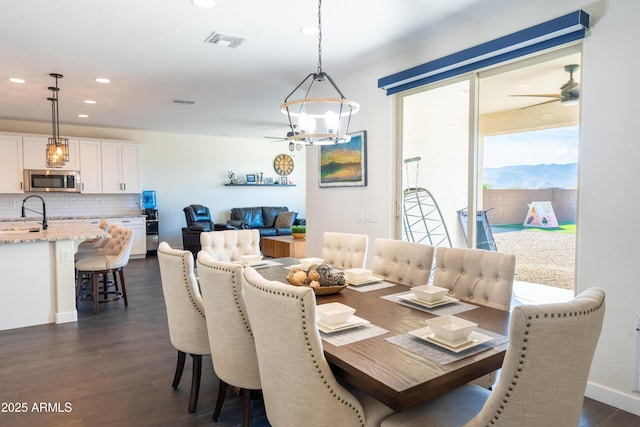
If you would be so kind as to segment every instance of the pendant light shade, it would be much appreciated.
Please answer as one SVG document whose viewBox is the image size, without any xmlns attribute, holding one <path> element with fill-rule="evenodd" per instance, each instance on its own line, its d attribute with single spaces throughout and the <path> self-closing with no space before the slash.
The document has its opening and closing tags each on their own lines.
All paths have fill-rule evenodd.
<svg viewBox="0 0 640 427">
<path fill-rule="evenodd" d="M 331 77 L 322 70 L 322 17 L 321 12 L 322 0 L 318 1 L 318 64 L 317 71 L 308 75 L 285 99 L 284 103 L 280 107 L 282 113 L 287 115 L 292 134 L 287 138 L 291 142 L 303 142 L 309 145 L 324 145 L 344 143 L 349 142 L 351 138 L 348 134 L 348 129 L 352 115 L 359 111 L 359 104 L 346 98 Z"/>
<path fill-rule="evenodd" d="M 52 137 L 48 138 L 46 149 L 46 167 L 51 168 L 62 168 L 69 160 L 69 143 L 67 138 L 61 138 L 59 131 L 58 98 L 58 94 L 59 90 L 58 85 L 58 79 L 64 77 L 60 74 L 52 73 L 49 75 L 55 79 L 55 87 L 49 87 L 48 89 L 52 91 L 52 97 L 47 99 L 52 103 Z"/>
</svg>

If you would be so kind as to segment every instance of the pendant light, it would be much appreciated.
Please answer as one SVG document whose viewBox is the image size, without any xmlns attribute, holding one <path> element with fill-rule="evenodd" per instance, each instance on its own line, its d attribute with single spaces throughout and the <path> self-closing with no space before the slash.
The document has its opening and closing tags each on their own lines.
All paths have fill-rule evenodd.
<svg viewBox="0 0 640 427">
<path fill-rule="evenodd" d="M 60 74 L 52 73 L 49 75 L 55 79 L 55 87 L 48 87 L 48 89 L 52 91 L 52 98 L 47 98 L 52 104 L 52 137 L 48 138 L 46 150 L 46 167 L 51 168 L 62 168 L 69 159 L 69 143 L 67 138 L 61 138 L 59 131 L 58 95 L 59 90 L 58 85 L 58 80 L 64 77 Z"/>
<path fill-rule="evenodd" d="M 284 103 L 280 107 L 282 113 L 287 115 L 292 134 L 287 138 L 291 142 L 303 142 L 309 145 L 324 145 L 337 144 L 349 142 L 351 138 L 348 132 L 351 116 L 359 110 L 359 104 L 353 101 L 347 100 L 331 77 L 322 70 L 322 16 L 321 12 L 322 0 L 318 1 L 318 64 L 316 72 L 309 74 L 285 99 Z M 299 90 L 302 98 L 297 99 L 293 98 Z"/>
</svg>

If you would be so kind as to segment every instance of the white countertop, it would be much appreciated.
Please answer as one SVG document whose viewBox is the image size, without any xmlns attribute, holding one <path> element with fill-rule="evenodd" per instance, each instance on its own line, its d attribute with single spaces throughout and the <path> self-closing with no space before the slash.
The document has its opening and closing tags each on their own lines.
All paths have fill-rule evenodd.
<svg viewBox="0 0 640 427">
<path fill-rule="evenodd" d="M 0 222 L 0 244 L 5 243 L 19 243 L 45 241 L 70 240 L 87 240 L 109 235 L 108 233 L 90 222 L 78 220 L 79 221 L 53 221 L 48 224 L 48 230 L 43 230 L 40 222 L 32 221 L 6 222 Z M 31 233 L 30 229 L 39 230 Z"/>
</svg>

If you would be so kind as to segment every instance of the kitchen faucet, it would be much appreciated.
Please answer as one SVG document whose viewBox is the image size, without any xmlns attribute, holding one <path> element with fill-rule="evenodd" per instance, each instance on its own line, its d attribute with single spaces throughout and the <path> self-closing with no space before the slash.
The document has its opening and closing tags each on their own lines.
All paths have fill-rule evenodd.
<svg viewBox="0 0 640 427">
<path fill-rule="evenodd" d="M 21 213 L 21 217 L 26 217 L 25 213 L 25 209 L 26 210 L 43 215 L 43 220 L 42 222 L 43 230 L 47 230 L 48 227 L 46 213 L 46 205 L 44 200 L 41 196 L 37 195 L 30 195 L 23 200 L 22 204 Z M 32 197 L 36 197 L 40 199 L 42 203 L 42 212 L 38 212 L 34 210 L 25 207 L 25 202 Z"/>
</svg>

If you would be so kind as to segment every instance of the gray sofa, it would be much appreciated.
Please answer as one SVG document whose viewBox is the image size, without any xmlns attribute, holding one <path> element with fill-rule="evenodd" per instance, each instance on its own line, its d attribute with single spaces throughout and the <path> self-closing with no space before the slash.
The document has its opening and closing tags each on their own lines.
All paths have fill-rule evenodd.
<svg viewBox="0 0 640 427">
<path fill-rule="evenodd" d="M 286 207 L 244 207 L 242 208 L 231 208 L 231 217 L 227 222 L 228 225 L 236 229 L 257 229 L 261 236 L 292 235 L 291 225 L 303 225 L 307 222 L 303 219 L 297 218 L 297 213 L 291 211 Z"/>
</svg>

